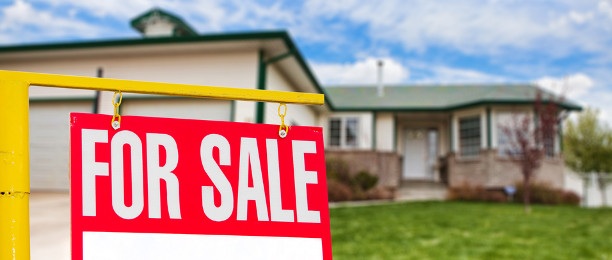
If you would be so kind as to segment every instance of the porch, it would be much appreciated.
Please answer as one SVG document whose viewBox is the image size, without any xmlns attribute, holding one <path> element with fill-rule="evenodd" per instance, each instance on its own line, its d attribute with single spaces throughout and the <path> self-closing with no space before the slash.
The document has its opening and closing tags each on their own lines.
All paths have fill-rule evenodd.
<svg viewBox="0 0 612 260">
<path fill-rule="evenodd" d="M 446 186 L 447 174 L 445 159 L 440 159 L 440 163 L 436 163 L 436 168 L 434 171 L 437 177 L 417 179 L 404 178 L 403 157 L 397 153 L 393 152 L 381 152 L 362 150 L 355 150 L 351 151 L 343 150 L 326 150 L 326 159 L 345 161 L 348 171 L 352 174 L 356 174 L 361 171 L 365 171 L 373 175 L 378 177 L 378 181 L 377 186 L 393 192 L 393 198 L 400 201 L 409 200 L 442 200 L 446 198 L 447 184 Z"/>
</svg>

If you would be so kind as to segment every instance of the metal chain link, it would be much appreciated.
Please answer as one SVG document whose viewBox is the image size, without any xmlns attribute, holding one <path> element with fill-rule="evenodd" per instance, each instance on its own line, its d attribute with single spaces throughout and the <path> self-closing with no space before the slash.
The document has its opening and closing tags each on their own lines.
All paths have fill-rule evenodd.
<svg viewBox="0 0 612 260">
<path fill-rule="evenodd" d="M 287 107 L 285 103 L 280 103 L 278 109 L 278 116 L 280 117 L 281 123 L 279 127 L 279 135 L 281 138 L 285 138 L 287 136 L 289 129 L 290 128 L 286 125 L 284 120 L 287 113 Z M 283 112 L 281 112 L 281 108 L 285 108 L 283 110 Z"/>
<path fill-rule="evenodd" d="M 119 113 L 119 106 L 121 105 L 122 101 L 122 92 L 120 91 L 116 91 L 113 95 L 112 103 L 114 107 L 114 114 L 112 118 L 111 123 L 112 128 L 116 130 L 120 128 L 121 118 L 121 117 Z M 117 98 L 117 93 L 119 96 L 118 100 Z"/>
</svg>

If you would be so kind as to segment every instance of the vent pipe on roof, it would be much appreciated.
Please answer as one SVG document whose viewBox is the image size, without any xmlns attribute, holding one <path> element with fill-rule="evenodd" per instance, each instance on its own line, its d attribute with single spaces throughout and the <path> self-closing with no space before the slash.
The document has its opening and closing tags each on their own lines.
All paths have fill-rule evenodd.
<svg viewBox="0 0 612 260">
<path fill-rule="evenodd" d="M 378 95 L 379 97 L 383 97 L 384 95 L 383 76 L 383 67 L 384 63 L 383 60 L 378 60 L 377 64 L 378 70 L 377 83 Z"/>
</svg>

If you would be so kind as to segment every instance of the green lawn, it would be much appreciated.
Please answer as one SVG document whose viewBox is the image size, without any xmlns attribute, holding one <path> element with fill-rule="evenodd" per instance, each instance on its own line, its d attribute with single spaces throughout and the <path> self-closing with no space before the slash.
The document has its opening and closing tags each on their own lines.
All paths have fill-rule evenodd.
<svg viewBox="0 0 612 260">
<path fill-rule="evenodd" d="M 343 207 L 330 209 L 332 238 L 334 259 L 612 259 L 612 209 L 585 209 L 577 207 L 559 206 L 533 206 L 531 214 L 525 214 L 521 205 L 448 202 L 416 202 L 360 207 Z"/>
</svg>

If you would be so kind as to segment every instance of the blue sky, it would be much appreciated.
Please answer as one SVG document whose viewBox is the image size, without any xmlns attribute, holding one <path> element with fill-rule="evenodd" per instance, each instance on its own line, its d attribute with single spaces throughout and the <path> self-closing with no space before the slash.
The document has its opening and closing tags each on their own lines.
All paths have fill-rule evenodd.
<svg viewBox="0 0 612 260">
<path fill-rule="evenodd" d="M 415 0 L 396 0 L 374 1 L 340 0 L 283 1 L 263 0 L 253 1 L 233 0 L 0 0 L 0 45 L 99 39 L 134 38 L 140 37 L 129 25 L 129 20 L 154 7 L 160 7 L 181 17 L 201 34 L 239 31 L 288 30 L 322 84 L 327 85 L 350 84 L 374 84 L 376 80 L 376 60 L 385 60 L 384 81 L 390 85 L 415 84 L 508 83 L 536 83 L 561 93 L 580 104 L 600 109 L 602 118 L 612 124 L 612 0 L 538 0 L 530 1 L 508 0 L 449 0 L 445 1 Z"/>
</svg>

